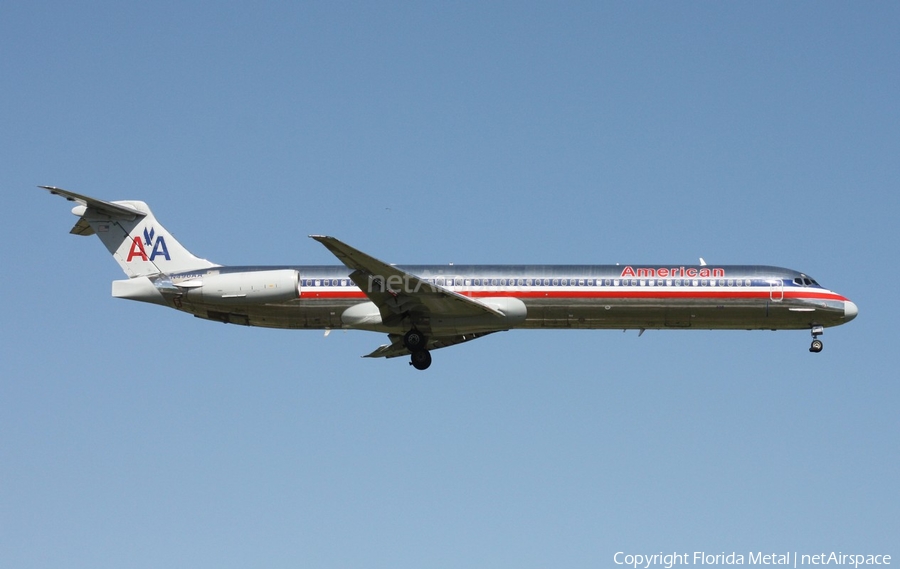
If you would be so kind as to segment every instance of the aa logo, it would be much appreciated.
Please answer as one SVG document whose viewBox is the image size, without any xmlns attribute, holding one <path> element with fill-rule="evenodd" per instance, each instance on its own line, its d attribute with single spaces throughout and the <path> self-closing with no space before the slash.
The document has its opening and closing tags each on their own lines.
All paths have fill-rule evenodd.
<svg viewBox="0 0 900 569">
<path fill-rule="evenodd" d="M 160 235 L 155 238 L 155 229 L 151 228 L 145 228 L 143 232 L 143 241 L 140 236 L 134 237 L 127 257 L 126 262 L 131 262 L 136 256 L 144 261 L 154 261 L 157 256 L 163 256 L 167 260 L 171 260 L 165 241 L 164 236 Z M 151 251 L 148 257 L 147 248 Z"/>
</svg>

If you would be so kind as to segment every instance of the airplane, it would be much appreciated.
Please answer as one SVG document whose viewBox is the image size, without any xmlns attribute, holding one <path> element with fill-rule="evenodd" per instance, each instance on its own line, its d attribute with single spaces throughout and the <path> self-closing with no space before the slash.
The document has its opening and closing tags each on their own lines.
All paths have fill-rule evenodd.
<svg viewBox="0 0 900 569">
<path fill-rule="evenodd" d="M 79 218 L 70 233 L 84 236 L 97 235 L 129 278 L 112 282 L 112 296 L 166 306 L 205 319 L 231 324 L 290 329 L 351 329 L 387 333 L 389 341 L 364 357 L 408 357 L 413 368 L 425 371 L 432 363 L 431 351 L 470 341 L 495 332 L 517 329 L 636 329 L 640 334 L 649 329 L 770 330 L 807 329 L 813 337 L 809 352 L 821 352 L 823 328 L 843 324 L 857 317 L 858 307 L 850 299 L 823 287 L 806 274 L 786 268 L 750 265 L 706 265 L 661 264 L 653 265 L 428 265 L 402 266 L 386 263 L 330 236 L 310 234 L 343 264 L 332 266 L 222 266 L 192 255 L 158 221 L 143 201 L 103 201 L 51 186 L 38 186 L 77 204 L 71 212 Z"/>
</svg>

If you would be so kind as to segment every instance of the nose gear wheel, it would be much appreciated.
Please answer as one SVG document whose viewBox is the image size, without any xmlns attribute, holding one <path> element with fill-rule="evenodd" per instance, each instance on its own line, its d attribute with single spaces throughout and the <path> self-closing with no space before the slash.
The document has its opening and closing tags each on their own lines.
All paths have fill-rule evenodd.
<svg viewBox="0 0 900 569">
<path fill-rule="evenodd" d="M 824 334 L 824 326 L 814 326 L 811 328 L 811 332 L 813 339 L 809 351 L 813 353 L 817 353 L 822 351 L 823 347 L 823 342 L 817 338 L 819 335 Z"/>
</svg>

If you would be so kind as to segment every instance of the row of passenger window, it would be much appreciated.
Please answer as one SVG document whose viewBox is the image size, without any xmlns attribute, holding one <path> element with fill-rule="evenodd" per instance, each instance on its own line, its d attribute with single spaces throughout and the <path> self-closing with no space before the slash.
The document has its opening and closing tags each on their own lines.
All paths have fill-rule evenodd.
<svg viewBox="0 0 900 569">
<path fill-rule="evenodd" d="M 484 286 L 513 287 L 586 287 L 604 286 L 608 287 L 647 286 L 671 286 L 684 287 L 713 286 L 728 287 L 753 286 L 752 280 L 748 279 L 607 279 L 527 278 L 466 279 L 438 278 L 423 280 L 439 286 L 456 287 L 480 287 Z M 350 279 L 301 279 L 301 286 L 305 288 L 314 287 L 345 287 L 356 286 Z"/>
</svg>

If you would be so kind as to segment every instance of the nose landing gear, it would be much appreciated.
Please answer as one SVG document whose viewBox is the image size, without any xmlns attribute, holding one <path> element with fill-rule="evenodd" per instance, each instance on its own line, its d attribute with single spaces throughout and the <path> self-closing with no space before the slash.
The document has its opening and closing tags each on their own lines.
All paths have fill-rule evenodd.
<svg viewBox="0 0 900 569">
<path fill-rule="evenodd" d="M 817 338 L 818 336 L 824 334 L 824 326 L 812 326 L 811 332 L 813 339 L 809 351 L 813 353 L 817 353 L 822 351 L 823 347 L 823 342 Z"/>
</svg>

